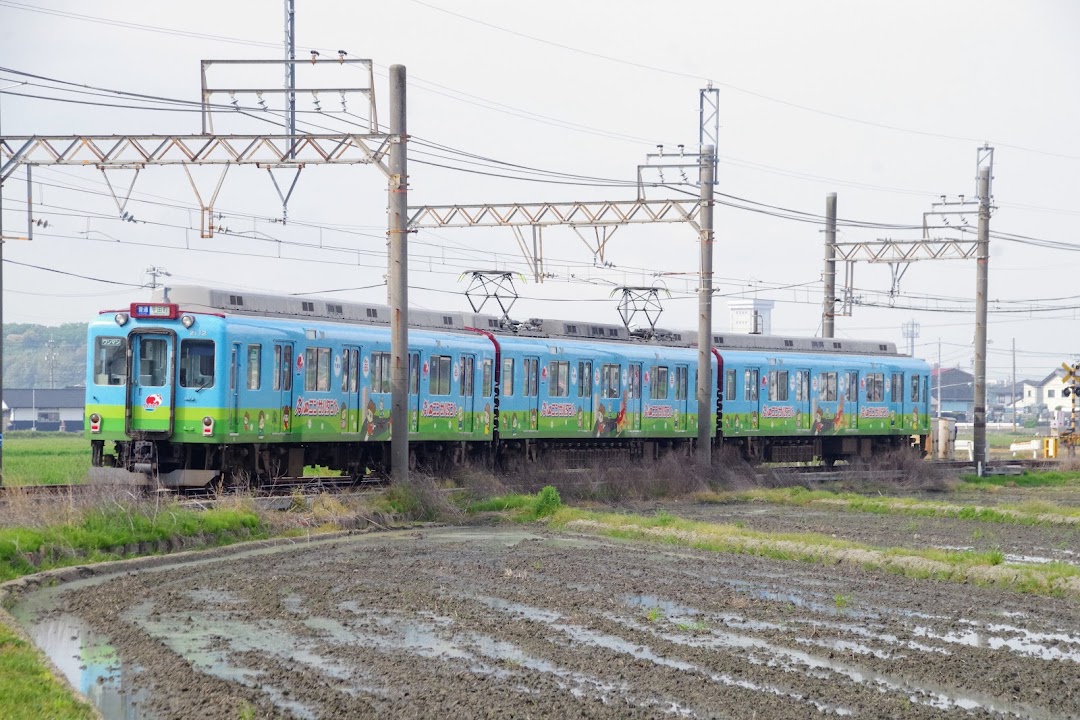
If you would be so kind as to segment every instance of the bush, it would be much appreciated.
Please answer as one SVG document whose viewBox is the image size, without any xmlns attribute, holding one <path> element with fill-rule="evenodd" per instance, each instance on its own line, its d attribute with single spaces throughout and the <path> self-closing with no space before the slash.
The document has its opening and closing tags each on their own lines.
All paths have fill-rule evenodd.
<svg viewBox="0 0 1080 720">
<path fill-rule="evenodd" d="M 537 496 L 536 501 L 533 507 L 533 515 L 538 518 L 547 517 L 554 514 L 562 505 L 562 501 L 559 492 L 555 487 L 548 485 L 541 489 Z"/>
</svg>

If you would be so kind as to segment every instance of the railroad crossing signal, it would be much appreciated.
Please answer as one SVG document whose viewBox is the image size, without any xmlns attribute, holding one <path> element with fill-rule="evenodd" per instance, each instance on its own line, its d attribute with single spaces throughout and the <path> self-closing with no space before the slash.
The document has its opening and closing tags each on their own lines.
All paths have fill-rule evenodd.
<svg viewBox="0 0 1080 720">
<path fill-rule="evenodd" d="M 1080 363 L 1070 366 L 1067 362 L 1063 362 L 1061 366 L 1065 372 L 1064 376 L 1062 378 L 1062 382 L 1066 384 L 1073 384 L 1080 383 Z"/>
</svg>

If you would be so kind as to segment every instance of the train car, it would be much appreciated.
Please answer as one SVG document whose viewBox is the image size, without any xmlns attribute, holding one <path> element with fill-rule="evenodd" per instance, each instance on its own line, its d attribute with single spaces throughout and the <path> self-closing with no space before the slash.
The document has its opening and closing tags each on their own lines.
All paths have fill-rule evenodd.
<svg viewBox="0 0 1080 720">
<path fill-rule="evenodd" d="M 697 355 L 694 349 L 560 337 L 532 337 L 511 336 L 496 338 L 501 348 L 502 376 L 499 395 L 499 432 L 500 454 L 520 453 L 533 457 L 559 451 L 585 452 L 624 447 L 634 455 L 655 454 L 672 447 L 687 446 L 697 434 Z"/>
<path fill-rule="evenodd" d="M 261 481 L 303 475 L 305 466 L 320 465 L 357 476 L 388 467 L 390 430 L 390 337 L 385 326 L 330 321 L 314 314 L 304 318 L 208 311 L 207 303 L 136 303 L 123 311 L 104 313 L 89 325 L 86 415 L 96 477 L 149 477 L 166 486 L 203 486 L 217 479 Z M 418 329 L 410 331 L 409 430 L 416 462 L 439 462 L 488 452 L 494 430 L 492 421 L 494 349 L 490 340 L 464 331 L 465 320 L 445 315 L 461 334 Z M 106 442 L 113 442 L 113 452 L 106 453 Z"/>
<path fill-rule="evenodd" d="M 911 444 L 911 437 L 925 437 L 930 431 L 928 384 L 929 369 L 925 362 L 902 356 L 807 353 L 752 350 L 724 350 L 722 442 L 740 448 L 746 457 L 774 462 L 807 462 L 818 458 L 829 464 L 843 458 L 865 457 Z"/>
</svg>

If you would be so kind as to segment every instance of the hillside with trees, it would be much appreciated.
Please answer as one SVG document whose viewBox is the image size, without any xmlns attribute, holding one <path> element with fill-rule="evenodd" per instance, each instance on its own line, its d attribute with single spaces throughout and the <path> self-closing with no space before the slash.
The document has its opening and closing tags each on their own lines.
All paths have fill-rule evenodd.
<svg viewBox="0 0 1080 720">
<path fill-rule="evenodd" d="M 3 360 L 3 384 L 5 388 L 60 388 L 85 384 L 86 346 L 87 323 L 69 323 L 57 326 L 17 324 L 4 324 L 2 331 L 4 337 Z"/>
</svg>

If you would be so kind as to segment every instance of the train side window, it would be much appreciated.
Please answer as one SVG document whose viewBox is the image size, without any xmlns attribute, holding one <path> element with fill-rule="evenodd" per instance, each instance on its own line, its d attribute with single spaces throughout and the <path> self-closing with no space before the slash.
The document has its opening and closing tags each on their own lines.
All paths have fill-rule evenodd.
<svg viewBox="0 0 1080 720">
<path fill-rule="evenodd" d="M 882 402 L 884 398 L 884 375 L 873 373 L 866 376 L 866 399 L 870 402 Z"/>
<path fill-rule="evenodd" d="M 278 392 L 281 388 L 281 375 L 282 347 L 275 344 L 273 350 L 273 368 L 272 389 Z"/>
<path fill-rule="evenodd" d="M 602 369 L 602 396 L 605 398 L 616 398 L 621 396 L 620 367 L 618 364 L 605 364 Z"/>
<path fill-rule="evenodd" d="M 903 379 L 901 374 L 893 373 L 891 379 L 891 400 L 894 404 L 902 401 L 903 393 Z"/>
<path fill-rule="evenodd" d="M 512 396 L 514 391 L 514 358 L 504 358 L 503 362 L 502 377 L 500 388 L 501 395 L 505 397 Z"/>
<path fill-rule="evenodd" d="M 213 386 L 215 370 L 215 350 L 213 341 L 184 339 L 181 343 L 180 362 L 180 383 L 182 387 L 206 388 Z"/>
<path fill-rule="evenodd" d="M 492 370 L 492 365 L 493 361 L 489 358 L 483 360 L 482 369 L 482 397 L 491 397 L 493 393 L 492 386 L 493 379 Z"/>
<path fill-rule="evenodd" d="M 859 381 L 857 371 L 846 371 L 846 378 L 845 399 L 850 402 L 857 402 Z"/>
<path fill-rule="evenodd" d="M 414 395 L 419 395 L 419 353 L 410 353 L 409 360 L 409 394 Z"/>
<path fill-rule="evenodd" d="M 293 372 L 292 368 L 293 362 L 293 348 L 290 344 L 283 347 L 282 364 L 281 370 L 282 374 L 281 390 L 288 392 L 292 391 L 293 379 Z"/>
<path fill-rule="evenodd" d="M 796 401 L 804 401 L 809 399 L 808 382 L 808 371 L 802 370 L 796 372 Z"/>
<path fill-rule="evenodd" d="M 341 392 L 347 392 L 351 370 L 349 362 L 350 356 L 350 352 L 348 348 L 343 350 L 342 355 Z"/>
<path fill-rule="evenodd" d="M 94 355 L 94 384 L 99 385 L 122 385 L 126 383 L 126 345 L 123 337 L 102 337 L 96 339 Z"/>
<path fill-rule="evenodd" d="M 827 372 L 820 375 L 820 385 L 819 396 L 822 401 L 829 402 L 837 401 L 837 373 L 833 372 Z"/>
<path fill-rule="evenodd" d="M 676 366 L 675 400 L 684 400 L 688 398 L 688 368 L 685 366 Z"/>
<path fill-rule="evenodd" d="M 754 402 L 758 400 L 759 369 L 746 369 L 744 372 L 744 400 Z"/>
<path fill-rule="evenodd" d="M 524 396 L 529 397 L 538 396 L 539 362 L 538 358 L 526 358 L 524 361 Z"/>
<path fill-rule="evenodd" d="M 390 371 L 390 354 L 379 352 L 371 354 L 371 378 L 372 392 L 377 393 L 382 393 L 391 392 Z"/>
<path fill-rule="evenodd" d="M 920 376 L 914 374 L 911 378 L 911 401 L 915 403 L 919 402 L 920 394 Z"/>
<path fill-rule="evenodd" d="M 569 394 L 569 361 L 549 361 L 548 380 L 549 396 L 554 397 L 567 397 Z"/>
<path fill-rule="evenodd" d="M 656 400 L 668 399 L 668 380 L 669 372 L 667 366 L 654 366 L 651 373 L 650 398 Z"/>
<path fill-rule="evenodd" d="M 733 401 L 737 399 L 737 374 L 735 370 L 726 370 L 726 376 L 724 398 L 728 401 Z"/>
<path fill-rule="evenodd" d="M 261 390 L 261 356 L 262 346 L 257 344 L 248 345 L 247 352 L 247 389 L 252 390 Z"/>
<path fill-rule="evenodd" d="M 578 376 L 577 397 L 588 397 L 591 395 L 592 375 L 592 361 L 580 361 L 578 364 Z"/>
<path fill-rule="evenodd" d="M 449 395 L 451 391 L 451 382 L 452 360 L 450 356 L 432 356 L 430 361 L 429 384 L 429 392 L 433 395 Z"/>
<path fill-rule="evenodd" d="M 349 392 L 356 392 L 359 385 L 360 366 L 359 355 L 359 349 L 354 348 L 350 350 L 350 354 L 349 363 L 350 367 L 349 378 Z"/>
<path fill-rule="evenodd" d="M 461 356 L 461 382 L 459 388 L 459 394 L 464 397 L 472 396 L 474 383 L 474 357 L 470 355 L 466 356 Z"/>
<path fill-rule="evenodd" d="M 768 384 L 768 399 L 771 401 L 788 401 L 788 379 L 789 375 L 788 371 L 775 371 L 769 371 Z"/>
</svg>

